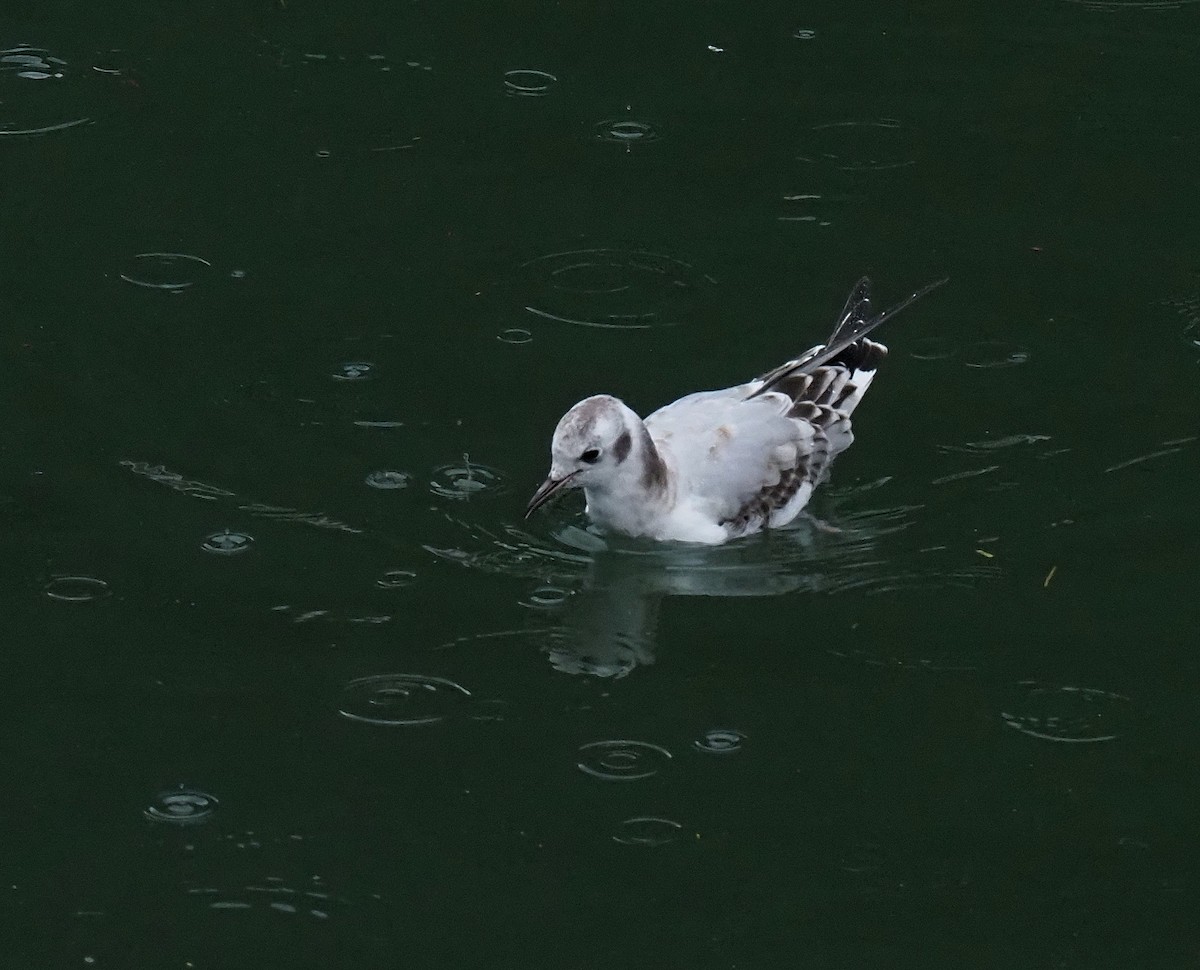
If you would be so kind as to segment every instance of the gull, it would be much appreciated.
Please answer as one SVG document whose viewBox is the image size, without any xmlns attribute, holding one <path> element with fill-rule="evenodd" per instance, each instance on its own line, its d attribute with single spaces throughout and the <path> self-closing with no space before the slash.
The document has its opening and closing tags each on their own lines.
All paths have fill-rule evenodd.
<svg viewBox="0 0 1200 970">
<path fill-rule="evenodd" d="M 864 277 L 854 285 L 829 339 L 757 378 L 732 387 L 689 394 L 653 412 L 643 420 L 619 398 L 601 393 L 579 401 L 560 419 L 552 437 L 550 474 L 529 501 L 526 517 L 567 489 L 583 488 L 588 518 L 603 532 L 667 542 L 716 544 L 790 523 L 807 504 L 816 486 L 827 478 L 831 461 L 852 443 L 851 417 L 887 353 L 886 345 L 867 339 L 867 334 L 948 279 L 927 284 L 887 310 L 872 312 L 870 279 Z"/>
</svg>

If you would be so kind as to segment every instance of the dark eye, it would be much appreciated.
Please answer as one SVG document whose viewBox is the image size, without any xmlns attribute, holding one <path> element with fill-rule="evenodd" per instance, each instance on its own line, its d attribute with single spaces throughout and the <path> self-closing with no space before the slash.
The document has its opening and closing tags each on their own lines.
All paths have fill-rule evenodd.
<svg viewBox="0 0 1200 970">
<path fill-rule="evenodd" d="M 597 449 L 588 449 L 580 455 L 580 460 L 588 464 L 594 464 L 600 459 L 600 451 Z"/>
</svg>

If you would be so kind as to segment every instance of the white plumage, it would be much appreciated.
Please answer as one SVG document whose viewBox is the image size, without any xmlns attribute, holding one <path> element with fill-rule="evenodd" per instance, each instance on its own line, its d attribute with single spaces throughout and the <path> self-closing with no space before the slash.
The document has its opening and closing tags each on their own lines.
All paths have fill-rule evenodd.
<svg viewBox="0 0 1200 970">
<path fill-rule="evenodd" d="M 584 488 L 589 518 L 602 530 L 663 541 L 717 543 L 790 522 L 807 503 L 815 487 L 827 476 L 830 461 L 853 442 L 850 419 L 887 352 L 885 345 L 866 339 L 866 334 L 945 280 L 930 284 L 884 312 L 871 314 L 870 282 L 865 277 L 856 284 L 828 340 L 758 378 L 733 387 L 688 395 L 653 412 L 643 420 L 620 400 L 608 395 L 595 395 L 578 402 L 561 419 L 553 435 L 551 473 L 529 503 L 527 515 L 566 488 Z"/>
</svg>

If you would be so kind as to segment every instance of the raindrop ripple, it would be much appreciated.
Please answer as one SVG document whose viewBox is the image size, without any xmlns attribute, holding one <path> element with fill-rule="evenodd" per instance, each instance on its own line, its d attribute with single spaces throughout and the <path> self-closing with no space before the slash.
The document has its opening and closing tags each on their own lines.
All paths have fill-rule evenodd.
<svg viewBox="0 0 1200 970">
<path fill-rule="evenodd" d="M 182 253 L 151 252 L 134 255 L 120 275 L 121 280 L 143 288 L 172 292 L 179 292 L 191 287 L 201 280 L 211 268 L 212 263 L 200 257 Z"/>
<path fill-rule="evenodd" d="M 715 728 L 705 732 L 703 737 L 693 742 L 694 747 L 699 751 L 709 754 L 720 755 L 734 754 L 742 750 L 742 742 L 746 739 L 746 735 L 736 730 Z"/>
<path fill-rule="evenodd" d="M 344 688 L 339 713 L 348 720 L 384 727 L 428 725 L 443 722 L 458 712 L 471 694 L 466 688 L 448 679 L 420 674 L 384 674 L 363 677 L 350 681 Z"/>
<path fill-rule="evenodd" d="M 644 251 L 601 248 L 558 252 L 532 259 L 521 266 L 534 290 L 525 305 L 526 310 L 538 317 L 576 325 L 608 329 L 644 329 L 674 325 L 680 322 L 689 300 L 696 295 L 703 280 L 691 265 L 666 255 Z"/>
<path fill-rule="evenodd" d="M 206 537 L 201 545 L 201 549 L 207 553 L 227 556 L 248 552 L 255 540 L 248 534 L 226 530 L 213 533 Z"/>
<path fill-rule="evenodd" d="M 45 595 L 58 601 L 79 603 L 90 602 L 107 597 L 111 593 L 108 584 L 103 580 L 93 577 L 81 575 L 64 575 L 54 577 L 44 588 Z"/>
<path fill-rule="evenodd" d="M 651 816 L 640 816 L 627 819 L 620 823 L 617 830 L 612 836 L 612 840 L 622 844 L 654 847 L 663 845 L 679 840 L 684 826 L 674 820 Z"/>
<path fill-rule="evenodd" d="M 606 740 L 584 744 L 579 748 L 580 758 L 576 766 L 583 772 L 597 778 L 610 781 L 630 781 L 653 777 L 661 772 L 673 755 L 666 749 L 650 743 L 633 740 Z"/>
<path fill-rule="evenodd" d="M 151 821 L 180 825 L 191 825 L 204 823 L 212 817 L 218 807 L 218 801 L 214 796 L 198 790 L 181 788 L 160 793 L 155 799 L 143 812 L 144 816 Z"/>
</svg>

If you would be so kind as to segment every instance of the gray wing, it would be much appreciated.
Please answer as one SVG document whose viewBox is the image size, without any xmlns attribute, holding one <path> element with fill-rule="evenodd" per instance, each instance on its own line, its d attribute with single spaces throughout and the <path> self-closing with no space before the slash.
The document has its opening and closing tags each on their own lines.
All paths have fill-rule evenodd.
<svg viewBox="0 0 1200 970">
<path fill-rule="evenodd" d="M 853 442 L 850 418 L 888 350 L 884 345 L 865 338 L 867 334 L 947 279 L 935 281 L 879 314 L 871 313 L 870 281 L 864 277 L 855 285 L 826 344 L 818 346 L 749 383 L 730 388 L 689 395 L 649 415 L 644 423 L 692 496 L 706 504 L 708 514 L 734 534 L 785 523 L 803 507 L 814 488 L 827 477 L 831 460 Z"/>
<path fill-rule="evenodd" d="M 644 422 L 657 448 L 674 471 L 691 500 L 701 505 L 708 517 L 729 529 L 732 534 L 750 531 L 798 499 L 805 499 L 825 472 L 834 447 L 823 426 L 792 414 L 794 402 L 782 394 L 773 392 L 747 400 L 744 387 L 690 395 L 650 415 Z"/>
</svg>

